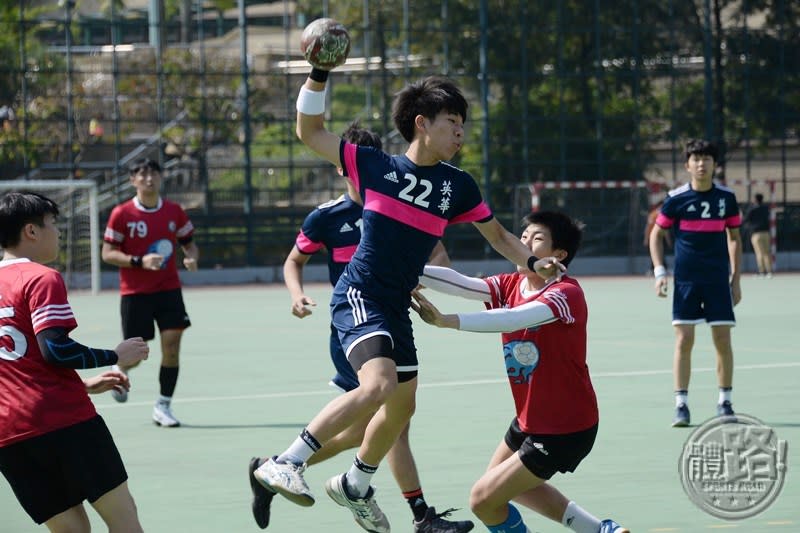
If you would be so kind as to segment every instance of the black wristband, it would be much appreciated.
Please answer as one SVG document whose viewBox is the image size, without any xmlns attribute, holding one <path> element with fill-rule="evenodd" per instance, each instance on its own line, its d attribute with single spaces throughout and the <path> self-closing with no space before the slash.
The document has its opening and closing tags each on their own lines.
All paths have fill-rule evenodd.
<svg viewBox="0 0 800 533">
<path fill-rule="evenodd" d="M 309 78 L 314 81 L 324 83 L 327 81 L 329 75 L 329 71 L 313 67 L 309 75 Z"/>
<path fill-rule="evenodd" d="M 534 264 L 540 259 L 535 256 L 530 256 L 527 261 L 527 268 L 531 271 L 535 271 Z"/>
<path fill-rule="evenodd" d="M 141 268 L 143 265 L 143 261 L 141 256 L 137 256 L 133 255 L 135 256 L 131 256 L 130 263 L 131 266 L 137 268 Z"/>
</svg>

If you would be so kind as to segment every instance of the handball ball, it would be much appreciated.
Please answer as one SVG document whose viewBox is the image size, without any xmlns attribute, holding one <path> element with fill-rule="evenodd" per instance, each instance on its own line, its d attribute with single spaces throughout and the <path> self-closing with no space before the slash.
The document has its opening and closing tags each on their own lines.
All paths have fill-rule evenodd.
<svg viewBox="0 0 800 533">
<path fill-rule="evenodd" d="M 301 49 L 306 59 L 313 67 L 323 70 L 330 70 L 343 64 L 346 60 L 350 50 L 350 38 L 346 28 L 340 23 L 333 19 L 327 18 L 313 20 L 304 30 L 301 37 Z"/>
</svg>

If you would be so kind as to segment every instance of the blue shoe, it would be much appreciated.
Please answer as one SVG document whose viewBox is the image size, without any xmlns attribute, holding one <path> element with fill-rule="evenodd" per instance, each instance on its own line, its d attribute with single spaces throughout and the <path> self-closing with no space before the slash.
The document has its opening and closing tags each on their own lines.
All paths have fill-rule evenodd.
<svg viewBox="0 0 800 533">
<path fill-rule="evenodd" d="M 690 413 L 688 407 L 684 402 L 677 407 L 675 412 L 675 416 L 672 423 L 672 427 L 686 427 L 690 425 Z"/>
<path fill-rule="evenodd" d="M 621 526 L 613 520 L 607 519 L 602 521 L 600 525 L 600 529 L 598 533 L 631 533 L 628 529 Z"/>
</svg>

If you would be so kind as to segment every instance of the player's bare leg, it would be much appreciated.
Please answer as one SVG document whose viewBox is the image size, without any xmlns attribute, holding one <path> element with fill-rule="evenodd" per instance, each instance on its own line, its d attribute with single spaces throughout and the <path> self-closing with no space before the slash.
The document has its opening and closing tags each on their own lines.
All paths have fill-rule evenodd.
<svg viewBox="0 0 800 533">
<path fill-rule="evenodd" d="M 672 423 L 672 427 L 685 427 L 690 425 L 690 415 L 688 405 L 688 390 L 691 372 L 691 357 L 695 336 L 695 326 L 691 324 L 679 324 L 674 326 L 675 334 L 675 343 L 673 365 L 673 374 L 675 397 L 675 414 Z"/>
<path fill-rule="evenodd" d="M 713 342 L 715 347 L 717 360 L 717 374 L 720 393 L 717 408 L 717 414 L 721 416 L 733 416 L 734 412 L 732 408 L 731 395 L 732 391 L 733 369 L 734 362 L 731 338 L 731 326 L 723 325 L 719 325 L 711 328 Z"/>
<path fill-rule="evenodd" d="M 129 491 L 127 481 L 123 483 L 102 496 L 92 504 L 95 509 L 100 515 L 106 524 L 110 533 L 142 533 L 143 529 L 139 521 L 136 505 Z"/>
<path fill-rule="evenodd" d="M 331 458 L 346 450 L 359 447 L 363 439 L 366 428 L 374 413 L 368 412 L 355 422 L 343 431 L 324 443 L 321 449 L 317 452 L 308 460 L 307 464 L 310 465 L 316 464 Z"/>
<path fill-rule="evenodd" d="M 89 533 L 91 530 L 90 522 L 82 503 L 56 515 L 45 522 L 45 525 L 51 533 Z"/>
</svg>

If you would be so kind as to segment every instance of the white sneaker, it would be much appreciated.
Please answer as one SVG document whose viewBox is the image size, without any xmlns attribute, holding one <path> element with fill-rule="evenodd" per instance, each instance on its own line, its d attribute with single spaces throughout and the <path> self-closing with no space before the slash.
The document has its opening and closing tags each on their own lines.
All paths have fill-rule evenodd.
<svg viewBox="0 0 800 533">
<path fill-rule="evenodd" d="M 266 488 L 280 494 L 297 505 L 307 507 L 315 504 L 315 499 L 303 477 L 303 473 L 307 467 L 306 463 L 299 465 L 290 462 L 284 463 L 275 462 L 276 457 L 271 457 L 252 473 L 257 481 Z"/>
<path fill-rule="evenodd" d="M 115 389 L 111 389 L 111 394 L 113 399 L 120 403 L 125 403 L 128 398 L 128 391 L 124 389 L 120 390 Z M 126 373 L 117 365 L 112 365 L 110 370 Z"/>
<path fill-rule="evenodd" d="M 161 403 L 156 403 L 153 409 L 153 413 L 152 417 L 155 424 L 164 427 L 179 427 L 180 423 L 173 415 L 169 405 Z"/>
<path fill-rule="evenodd" d="M 379 507 L 374 498 L 375 488 L 371 485 L 366 495 L 362 498 L 354 498 L 349 495 L 346 488 L 346 474 L 341 474 L 329 479 L 325 485 L 327 494 L 338 504 L 350 509 L 357 523 L 365 530 L 372 533 L 390 533 L 390 525 L 388 519 Z"/>
</svg>

